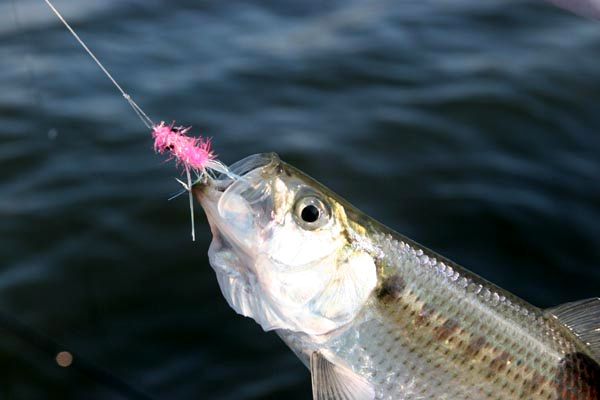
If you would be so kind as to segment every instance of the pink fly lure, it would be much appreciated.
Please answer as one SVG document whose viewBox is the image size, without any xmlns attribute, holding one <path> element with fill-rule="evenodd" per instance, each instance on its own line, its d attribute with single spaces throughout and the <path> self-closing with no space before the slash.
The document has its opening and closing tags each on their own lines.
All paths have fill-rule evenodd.
<svg viewBox="0 0 600 400">
<path fill-rule="evenodd" d="M 212 149 L 212 143 L 210 138 L 196 137 L 188 136 L 187 134 L 191 128 L 189 127 L 175 127 L 174 123 L 168 125 L 163 122 L 159 124 L 152 125 L 152 134 L 154 141 L 154 149 L 157 154 L 168 154 L 170 159 L 174 159 L 178 165 L 182 165 L 187 173 L 194 172 L 198 179 L 209 176 L 209 171 L 214 171 L 223 174 L 232 179 L 238 178 L 222 163 L 216 160 L 216 156 Z M 186 186 L 191 186 L 190 181 Z"/>
<path fill-rule="evenodd" d="M 195 241 L 194 209 L 193 204 L 191 170 L 199 177 L 206 173 L 208 167 L 216 162 L 215 157 L 211 149 L 211 143 L 210 139 L 192 137 L 185 135 L 191 128 L 174 127 L 174 124 L 166 125 L 163 121 L 160 124 L 152 125 L 152 135 L 154 139 L 154 151 L 160 154 L 168 153 L 171 159 L 175 159 L 177 163 L 184 166 L 187 178 L 187 183 L 180 182 L 189 193 L 189 200 L 191 224 L 191 230 L 192 240 Z"/>
<path fill-rule="evenodd" d="M 187 178 L 187 183 L 179 181 L 189 193 L 189 200 L 192 230 L 192 240 L 195 240 L 194 217 L 191 172 L 195 173 L 197 179 L 210 179 L 210 170 L 223 174 L 232 179 L 238 178 L 222 163 L 217 161 L 211 147 L 211 140 L 200 137 L 186 136 L 190 129 L 189 127 L 175 127 L 174 124 L 168 125 L 163 122 L 155 124 L 148 116 L 122 88 L 104 66 L 73 29 L 49 0 L 45 0 L 46 3 L 64 25 L 119 91 L 130 105 L 147 128 L 151 130 L 154 141 L 154 151 L 160 154 L 168 154 L 171 159 L 175 159 L 178 164 L 184 167 Z"/>
<path fill-rule="evenodd" d="M 191 127 L 175 127 L 174 124 L 166 125 L 163 121 L 159 124 L 153 126 L 152 135 L 154 139 L 154 150 L 160 154 L 168 153 L 170 157 L 186 168 L 202 174 L 215 158 L 211 148 L 211 140 L 200 137 L 191 137 L 186 135 L 189 131 Z"/>
</svg>

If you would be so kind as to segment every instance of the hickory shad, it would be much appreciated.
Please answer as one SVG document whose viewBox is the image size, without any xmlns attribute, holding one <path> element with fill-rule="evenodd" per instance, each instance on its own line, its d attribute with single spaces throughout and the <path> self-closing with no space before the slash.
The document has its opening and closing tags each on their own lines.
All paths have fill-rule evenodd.
<svg viewBox="0 0 600 400">
<path fill-rule="evenodd" d="M 207 216 L 214 237 L 208 253 L 224 298 L 237 313 L 252 318 L 267 331 L 275 330 L 311 371 L 314 399 L 431 399 L 474 400 L 543 399 L 600 400 L 600 299 L 591 299 L 542 310 L 531 305 L 369 218 L 313 179 L 280 160 L 275 154 L 258 154 L 232 165 L 232 171 L 237 177 L 206 178 L 192 187 Z"/>
</svg>

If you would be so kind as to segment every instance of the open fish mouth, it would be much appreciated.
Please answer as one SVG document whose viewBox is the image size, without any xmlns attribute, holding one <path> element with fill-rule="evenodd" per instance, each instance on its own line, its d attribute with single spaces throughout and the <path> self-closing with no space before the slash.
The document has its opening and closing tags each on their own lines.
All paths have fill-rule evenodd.
<svg viewBox="0 0 600 400">
<path fill-rule="evenodd" d="M 273 167 L 277 166 L 281 161 L 279 157 L 276 153 L 270 152 L 272 153 L 260 153 L 248 156 L 236 162 L 229 167 L 229 174 L 219 172 L 213 177 L 209 177 L 204 181 L 197 182 L 193 187 L 195 191 L 200 191 L 205 186 L 209 186 L 214 190 L 221 192 L 223 192 L 234 182 L 239 179 L 244 179 L 242 178 L 255 170 L 263 168 L 269 170 Z"/>
<path fill-rule="evenodd" d="M 231 165 L 227 173 L 218 173 L 213 176 L 208 176 L 194 185 L 192 190 L 205 212 L 214 237 L 229 238 L 229 243 L 239 249 L 247 249 L 247 243 L 251 234 L 256 231 L 256 226 L 270 217 L 270 212 L 265 211 L 272 206 L 270 183 L 272 178 L 281 165 L 281 161 L 276 153 L 261 153 L 249 156 Z"/>
<path fill-rule="evenodd" d="M 275 165 L 280 162 L 280 157 L 275 153 L 271 152 L 269 153 L 260 153 L 248 156 L 238 161 L 230 166 L 230 171 L 234 174 L 241 177 L 257 168 L 262 168 L 271 164 Z"/>
<path fill-rule="evenodd" d="M 282 163 L 277 153 L 260 153 L 246 157 L 231 165 L 227 173 L 217 173 L 213 176 L 207 176 L 193 185 L 192 190 L 196 198 L 204 210 L 211 228 L 213 235 L 221 235 L 236 228 L 241 229 L 250 229 L 256 214 L 261 212 L 255 208 L 259 202 L 264 203 L 270 195 L 269 179 Z"/>
<path fill-rule="evenodd" d="M 257 260 L 264 251 L 261 247 L 263 229 L 271 222 L 273 199 L 271 185 L 281 163 L 276 153 L 264 153 L 249 156 L 231 165 L 228 172 L 216 174 L 196 183 L 192 189 L 195 196 L 203 208 L 210 226 L 213 238 L 208 252 L 210 264 L 216 273 L 216 277 L 224 297 L 232 308 L 242 315 L 254 318 L 266 329 L 273 329 L 280 318 L 273 315 L 274 311 L 261 292 L 256 269 Z"/>
</svg>

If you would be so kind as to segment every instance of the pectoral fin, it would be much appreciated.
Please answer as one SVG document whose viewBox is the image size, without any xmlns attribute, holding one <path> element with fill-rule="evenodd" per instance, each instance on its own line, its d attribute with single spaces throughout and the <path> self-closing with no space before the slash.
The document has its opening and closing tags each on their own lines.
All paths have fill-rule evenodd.
<svg viewBox="0 0 600 400">
<path fill-rule="evenodd" d="M 577 337 L 587 345 L 596 361 L 600 364 L 600 298 L 589 299 L 563 304 L 547 310 L 547 312 L 557 319 Z"/>
<path fill-rule="evenodd" d="M 366 379 L 354 372 L 349 368 L 340 364 L 336 364 L 328 359 L 320 352 L 315 352 L 311 354 L 310 363 L 312 382 L 313 400 L 373 400 L 375 397 L 375 392 L 373 387 Z"/>
</svg>

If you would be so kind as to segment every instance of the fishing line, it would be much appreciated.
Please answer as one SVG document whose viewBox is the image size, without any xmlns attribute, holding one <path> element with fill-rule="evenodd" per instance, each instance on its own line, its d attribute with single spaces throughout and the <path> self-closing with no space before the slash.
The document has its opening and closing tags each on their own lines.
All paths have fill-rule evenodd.
<svg viewBox="0 0 600 400">
<path fill-rule="evenodd" d="M 49 0 L 44 0 L 51 9 L 79 43 L 118 90 L 134 110 L 145 126 L 149 129 L 153 129 L 155 124 L 139 106 L 135 102 L 128 93 L 126 93 L 95 55 L 64 18 Z"/>
<path fill-rule="evenodd" d="M 195 233 L 194 214 L 193 201 L 193 197 L 191 194 L 192 193 L 191 182 L 190 170 L 186 167 L 186 173 L 188 185 L 188 189 L 190 194 L 189 198 L 190 213 L 191 219 L 191 230 L 192 240 L 195 240 Z"/>
<path fill-rule="evenodd" d="M 101 385 L 120 397 L 137 400 L 153 400 L 150 396 L 134 387 L 108 370 L 95 365 L 64 346 L 56 342 L 15 318 L 5 313 L 0 310 L 0 333 L 4 334 L 13 335 L 21 341 L 46 355 L 55 362 L 58 366 L 72 370 Z M 28 79 L 35 101 L 35 105 L 40 112 L 42 118 L 44 118 L 43 107 L 43 100 L 41 92 L 36 84 L 36 75 L 29 56 L 24 54 L 23 63 L 28 75 Z M 12 10 L 17 31 L 22 33 L 22 38 L 34 47 L 33 42 L 27 30 L 21 23 L 16 1 L 12 0 Z M 10 390 L 7 386 L 2 389 Z M 19 354 L 24 357 L 24 354 Z"/>
<path fill-rule="evenodd" d="M 166 153 L 180 165 L 184 167 L 188 183 L 182 185 L 188 192 L 190 211 L 192 241 L 195 241 L 194 214 L 191 171 L 195 172 L 197 179 L 210 178 L 209 170 L 224 174 L 230 178 L 237 179 L 235 175 L 230 172 L 226 165 L 216 160 L 216 156 L 211 149 L 211 140 L 200 137 L 195 138 L 186 135 L 190 128 L 178 127 L 173 124 L 168 125 L 163 122 L 156 124 L 120 85 L 55 7 L 50 0 L 44 0 L 45 2 L 73 36 L 118 90 L 145 126 L 152 131 L 155 152 L 162 154 Z"/>
</svg>

